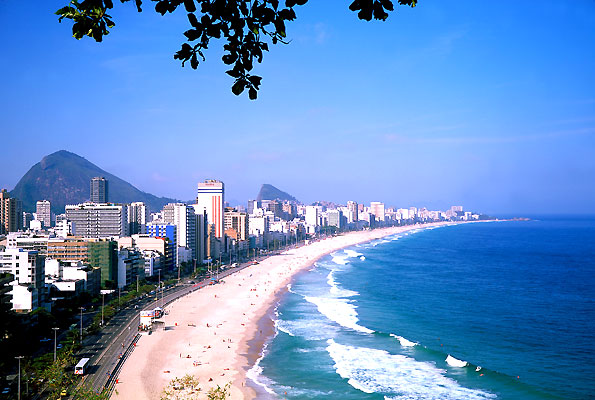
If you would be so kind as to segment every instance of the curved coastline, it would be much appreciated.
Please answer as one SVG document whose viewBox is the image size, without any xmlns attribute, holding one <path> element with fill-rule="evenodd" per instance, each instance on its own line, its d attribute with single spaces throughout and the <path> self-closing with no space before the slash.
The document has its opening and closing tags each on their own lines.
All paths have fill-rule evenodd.
<svg viewBox="0 0 595 400">
<path fill-rule="evenodd" d="M 414 225 L 353 232 L 319 241 L 271 256 L 255 265 L 226 277 L 224 283 L 199 290 L 177 300 L 169 306 L 168 314 L 165 318 L 165 329 L 141 338 L 135 350 L 122 368 L 117 389 L 112 398 L 138 398 L 159 399 L 162 391 L 172 379 L 189 374 L 197 376 L 203 394 L 211 388 L 230 384 L 230 399 L 245 399 L 262 398 L 266 392 L 262 387 L 248 379 L 247 373 L 261 355 L 265 345 L 275 333 L 272 313 L 295 274 L 310 267 L 321 257 L 344 248 L 406 231 L 462 223 L 442 222 L 420 225 Z"/>
</svg>

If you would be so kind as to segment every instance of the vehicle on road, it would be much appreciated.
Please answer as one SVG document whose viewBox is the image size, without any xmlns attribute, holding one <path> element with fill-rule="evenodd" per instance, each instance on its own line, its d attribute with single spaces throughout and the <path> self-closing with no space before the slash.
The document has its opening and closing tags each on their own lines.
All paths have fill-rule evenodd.
<svg viewBox="0 0 595 400">
<path fill-rule="evenodd" d="M 74 374 L 77 375 L 84 375 L 85 373 L 85 368 L 88 362 L 89 362 L 89 358 L 82 358 L 79 362 L 75 367 Z"/>
</svg>

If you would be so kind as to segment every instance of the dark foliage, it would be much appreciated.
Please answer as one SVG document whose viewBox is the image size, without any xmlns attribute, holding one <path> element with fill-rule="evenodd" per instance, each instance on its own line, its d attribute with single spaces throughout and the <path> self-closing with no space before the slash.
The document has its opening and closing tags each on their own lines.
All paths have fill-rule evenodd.
<svg viewBox="0 0 595 400">
<path fill-rule="evenodd" d="M 144 0 L 155 3 L 155 11 L 160 14 L 172 13 L 181 7 L 186 12 L 190 28 L 184 32 L 187 40 L 175 54 L 174 58 L 180 60 L 183 66 L 188 62 L 193 69 L 197 68 L 200 62 L 205 60 L 204 52 L 209 46 L 212 39 L 223 39 L 225 53 L 221 60 L 231 68 L 225 72 L 235 80 L 231 89 L 234 94 L 239 95 L 246 90 L 250 99 L 256 100 L 262 77 L 251 74 L 255 62 L 262 62 L 264 52 L 269 50 L 269 40 L 272 44 L 287 43 L 286 23 L 296 19 L 295 7 L 306 4 L 308 0 L 287 0 L 283 1 L 277 0 Z M 59 9 L 56 13 L 61 21 L 65 18 L 73 21 L 73 35 L 77 40 L 87 35 L 100 43 L 115 25 L 107 11 L 113 8 L 113 0 L 72 0 L 68 6 Z M 360 19 L 368 21 L 375 19 L 384 21 L 394 9 L 393 0 L 354 0 L 349 7 Z M 416 6 L 416 0 L 396 0 L 401 5 Z M 142 12 L 143 0 L 134 0 L 137 10 Z M 133 0 L 119 0 L 124 4 Z"/>
</svg>

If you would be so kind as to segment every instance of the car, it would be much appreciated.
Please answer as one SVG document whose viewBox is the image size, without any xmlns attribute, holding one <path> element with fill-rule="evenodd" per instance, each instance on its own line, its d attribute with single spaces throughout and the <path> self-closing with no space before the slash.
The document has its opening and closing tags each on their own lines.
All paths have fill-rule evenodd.
<svg viewBox="0 0 595 400">
<path fill-rule="evenodd" d="M 10 392 L 10 388 L 6 387 L 2 390 L 2 392 L 0 393 L 5 394 L 9 394 Z"/>
<path fill-rule="evenodd" d="M 56 346 L 58 348 L 56 349 L 61 349 L 63 346 L 61 343 Z"/>
<path fill-rule="evenodd" d="M 63 389 L 60 394 L 61 397 L 67 396 L 67 390 L 65 389 Z"/>
</svg>

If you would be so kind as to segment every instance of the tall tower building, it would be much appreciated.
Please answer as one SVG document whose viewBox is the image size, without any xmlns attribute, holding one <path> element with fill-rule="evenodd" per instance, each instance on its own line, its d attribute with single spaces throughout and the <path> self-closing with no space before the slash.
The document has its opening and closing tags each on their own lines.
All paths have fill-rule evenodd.
<svg viewBox="0 0 595 400">
<path fill-rule="evenodd" d="M 41 221 L 45 229 L 51 227 L 51 205 L 50 201 L 46 200 L 40 200 L 42 201 L 37 201 L 36 206 L 36 210 L 37 220 Z"/>
<path fill-rule="evenodd" d="M 196 228 L 197 218 L 194 207 L 181 203 L 170 203 L 162 208 L 163 222 L 169 224 L 176 225 L 177 237 L 176 236 L 177 246 L 182 247 L 186 247 L 190 249 L 192 254 L 192 258 L 196 259 L 197 255 L 196 248 Z M 180 263 L 178 259 L 178 264 Z"/>
<path fill-rule="evenodd" d="M 108 203 L 108 181 L 103 177 L 95 177 L 91 179 L 90 186 L 90 201 L 94 203 Z"/>
<path fill-rule="evenodd" d="M 141 202 L 133 202 L 127 206 L 128 210 L 128 214 L 129 234 L 144 234 L 146 230 L 146 225 L 149 221 L 149 210 L 145 203 Z"/>
<path fill-rule="evenodd" d="M 347 207 L 349 211 L 348 220 L 350 222 L 354 222 L 358 221 L 358 203 L 354 201 L 348 201 L 347 203 Z"/>
<path fill-rule="evenodd" d="M 222 238 L 224 234 L 224 186 L 223 182 L 216 180 L 206 180 L 206 181 L 198 184 L 198 190 L 196 202 L 199 210 L 206 210 L 209 224 L 214 226 L 215 237 Z"/>
<path fill-rule="evenodd" d="M 380 202 L 371 202 L 370 205 L 370 211 L 375 217 L 376 221 L 384 222 L 385 218 L 385 207 L 384 203 Z"/>
<path fill-rule="evenodd" d="M 20 200 L 15 198 L 11 198 L 8 192 L 4 188 L 0 193 L 0 234 L 5 234 L 9 232 L 15 232 L 22 228 L 23 217 L 22 210 L 22 204 Z"/>
</svg>

